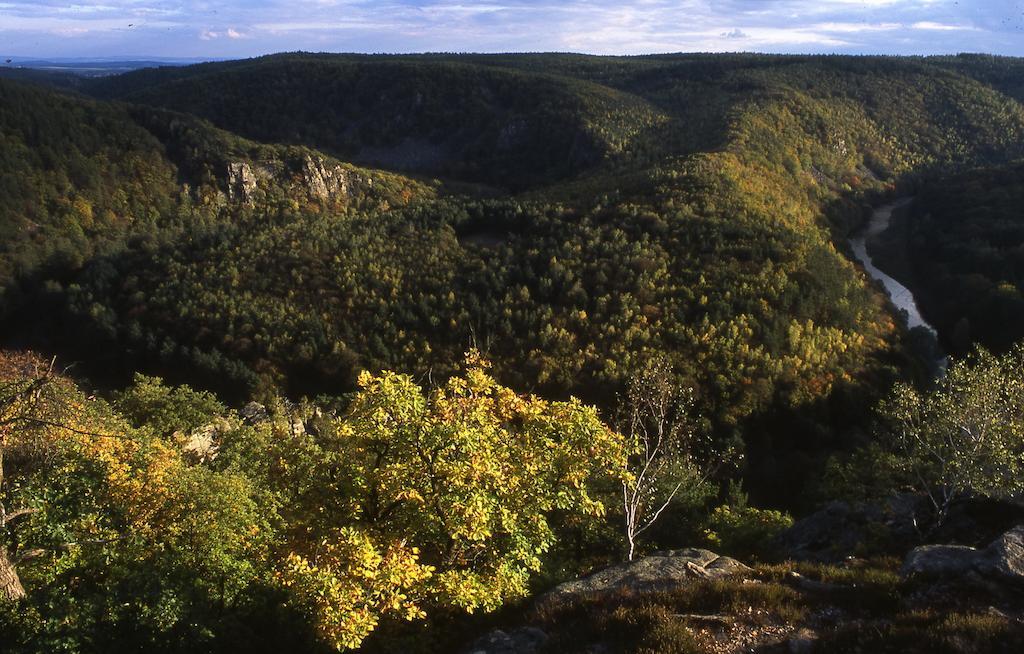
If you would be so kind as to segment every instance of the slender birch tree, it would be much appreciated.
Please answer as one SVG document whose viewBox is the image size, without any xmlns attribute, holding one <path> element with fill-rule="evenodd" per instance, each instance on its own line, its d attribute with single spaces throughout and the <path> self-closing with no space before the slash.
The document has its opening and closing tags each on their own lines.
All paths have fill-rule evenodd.
<svg viewBox="0 0 1024 654">
<path fill-rule="evenodd" d="M 631 381 L 621 404 L 618 427 L 624 436 L 631 453 L 622 484 L 622 495 L 627 556 L 631 561 L 636 553 L 638 538 L 651 528 L 680 495 L 695 491 L 708 482 L 729 455 L 716 454 L 707 442 L 701 443 L 694 425 L 692 390 L 677 383 L 668 359 L 658 357 Z"/>
</svg>

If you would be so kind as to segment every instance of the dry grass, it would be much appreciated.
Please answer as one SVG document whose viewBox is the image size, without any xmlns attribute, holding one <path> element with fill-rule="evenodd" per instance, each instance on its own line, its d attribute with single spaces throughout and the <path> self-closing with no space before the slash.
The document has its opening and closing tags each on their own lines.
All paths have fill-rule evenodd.
<svg viewBox="0 0 1024 654">
<path fill-rule="evenodd" d="M 593 645 L 601 643 L 612 652 L 705 652 L 714 641 L 739 638 L 754 644 L 763 636 L 790 631 L 788 625 L 797 624 L 807 616 L 809 606 L 799 591 L 780 582 L 757 579 L 724 579 L 720 580 L 697 580 L 674 589 L 642 594 L 623 592 L 592 597 L 557 606 L 549 605 L 537 612 L 534 621 L 552 636 L 546 652 L 585 652 Z"/>
<path fill-rule="evenodd" d="M 905 653 L 910 654 L 1017 654 L 1024 651 L 1024 629 L 1019 622 L 993 612 L 980 613 L 974 612 L 943 613 L 931 610 L 918 610 L 894 615 L 892 621 L 869 624 L 847 624 L 824 636 L 820 644 L 820 651 L 841 654 Z"/>
<path fill-rule="evenodd" d="M 677 588 L 653 593 L 618 592 L 576 600 L 559 606 L 548 605 L 535 611 L 529 621 L 552 636 L 545 650 L 552 653 L 592 652 L 678 653 L 705 652 L 724 653 L 788 651 L 788 640 L 798 631 L 806 628 L 818 636 L 816 652 L 872 654 L 876 652 L 980 654 L 984 652 L 1024 652 L 1024 628 L 1019 620 L 973 601 L 943 608 L 917 605 L 911 598 L 915 589 L 903 583 L 898 574 L 898 560 L 884 558 L 833 565 L 794 563 L 758 566 L 750 579 L 692 580 Z M 805 581 L 795 582 L 791 573 L 798 573 Z"/>
</svg>

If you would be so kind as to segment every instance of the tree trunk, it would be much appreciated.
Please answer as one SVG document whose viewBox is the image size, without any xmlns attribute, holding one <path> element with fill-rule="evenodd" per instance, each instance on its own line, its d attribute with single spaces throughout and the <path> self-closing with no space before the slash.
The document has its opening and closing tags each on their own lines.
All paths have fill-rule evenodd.
<svg viewBox="0 0 1024 654">
<path fill-rule="evenodd" d="M 0 600 L 11 600 L 15 601 L 24 598 L 26 594 L 16 570 L 15 566 L 11 561 L 5 548 L 0 547 Z"/>
<path fill-rule="evenodd" d="M 9 557 L 6 547 L 0 544 L 0 600 L 18 600 L 25 597 L 26 593 L 21 583 L 15 566 Z M 0 489 L 5 481 L 4 466 L 5 443 L 0 432 Z M 6 512 L 3 517 L 3 522 L 0 527 L 6 530 Z"/>
</svg>

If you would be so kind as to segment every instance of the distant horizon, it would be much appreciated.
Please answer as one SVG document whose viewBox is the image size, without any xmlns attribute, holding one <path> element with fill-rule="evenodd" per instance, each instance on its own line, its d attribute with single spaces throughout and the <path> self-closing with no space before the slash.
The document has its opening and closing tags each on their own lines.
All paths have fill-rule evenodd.
<svg viewBox="0 0 1024 654">
<path fill-rule="evenodd" d="M 201 0 L 84 0 L 72 5 L 51 0 L 5 0 L 0 3 L 0 50 L 9 58 L 103 58 L 207 60 L 239 59 L 300 50 L 359 54 L 472 53 L 569 53 L 628 56 L 671 53 L 730 53 L 928 56 L 975 52 L 1006 56 L 1024 56 L 1024 0 L 363 0 L 264 0 L 216 2 Z"/>
<path fill-rule="evenodd" d="M 927 54 L 891 54 L 871 52 L 857 53 L 741 51 L 690 51 L 656 52 L 637 54 L 599 54 L 570 51 L 505 51 L 501 52 L 469 51 L 368 52 L 284 50 L 248 56 L 226 57 L 187 57 L 140 55 L 80 56 L 38 56 L 7 54 L 0 53 L 0 66 L 22 63 L 125 63 L 129 62 L 194 64 L 236 61 L 268 57 L 305 54 L 310 55 L 374 57 L 461 56 L 535 56 L 539 55 L 591 57 L 598 58 L 648 58 L 682 56 L 735 56 L 740 55 L 778 57 L 827 57 L 932 58 L 965 56 L 988 57 L 1011 59 L 1024 59 L 1024 55 L 1008 55 L 979 51 Z"/>
<path fill-rule="evenodd" d="M 49 56 L 41 55 L 35 56 L 0 53 L 0 59 L 15 62 L 50 62 L 55 63 L 68 62 L 115 63 L 136 61 L 141 62 L 194 62 L 199 63 L 211 61 L 226 61 L 232 58 L 177 57 L 169 56 L 135 55 L 117 55 L 92 57 L 84 56 Z M 5 63 L 0 60 L 0 64 Z"/>
</svg>

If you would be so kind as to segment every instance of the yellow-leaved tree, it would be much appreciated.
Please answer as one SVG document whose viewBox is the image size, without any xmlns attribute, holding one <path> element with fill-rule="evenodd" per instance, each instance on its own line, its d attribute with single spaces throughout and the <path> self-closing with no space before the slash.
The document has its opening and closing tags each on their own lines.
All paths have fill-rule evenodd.
<svg viewBox="0 0 1024 654">
<path fill-rule="evenodd" d="M 510 598 L 526 595 L 529 576 L 540 569 L 542 556 L 556 540 L 548 518 L 553 511 L 592 516 L 602 515 L 606 508 L 594 495 L 594 481 L 603 476 L 619 477 L 625 467 L 624 439 L 601 422 L 595 410 L 577 401 L 551 402 L 518 394 L 496 382 L 487 372 L 487 364 L 471 351 L 466 372 L 427 394 L 409 376 L 387 372 L 359 377 L 360 388 L 349 411 L 329 425 L 340 456 L 335 461 L 338 490 L 350 499 L 351 513 L 304 550 L 289 555 L 280 573 L 281 582 L 292 591 L 293 602 L 310 614 L 323 637 L 339 649 L 356 648 L 384 616 L 415 619 L 434 606 L 455 607 L 466 611 L 493 610 Z"/>
<path fill-rule="evenodd" d="M 170 633 L 190 644 L 206 637 L 195 625 L 199 617 L 231 607 L 263 572 L 270 527 L 258 493 L 241 473 L 192 464 L 173 441 L 156 435 L 152 427 L 136 428 L 104 400 L 85 394 L 50 362 L 29 354 L 0 352 L 0 606 L 23 616 L 23 625 L 42 639 L 45 626 L 30 619 L 37 606 L 53 605 L 68 633 L 97 629 L 96 622 L 135 632 L 140 642 L 166 640 Z M 160 588 L 159 596 L 148 594 L 145 601 L 125 601 L 122 588 Z M 89 589 L 69 592 L 65 586 L 67 578 L 89 579 Z M 47 652 L 55 647 L 42 641 L 32 646 Z"/>
</svg>

